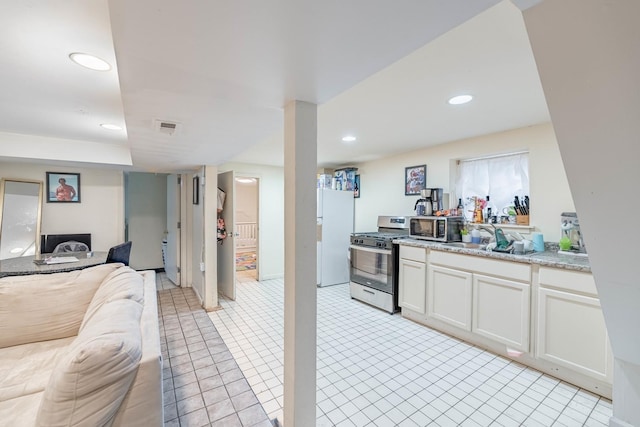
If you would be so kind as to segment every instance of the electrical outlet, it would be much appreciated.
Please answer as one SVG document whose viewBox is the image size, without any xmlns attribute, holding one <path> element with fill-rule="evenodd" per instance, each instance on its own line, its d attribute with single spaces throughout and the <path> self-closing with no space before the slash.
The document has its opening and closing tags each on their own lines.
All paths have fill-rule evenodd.
<svg viewBox="0 0 640 427">
<path fill-rule="evenodd" d="M 203 272 L 205 271 L 205 264 L 206 263 L 202 262 L 200 264 L 200 271 Z"/>
</svg>

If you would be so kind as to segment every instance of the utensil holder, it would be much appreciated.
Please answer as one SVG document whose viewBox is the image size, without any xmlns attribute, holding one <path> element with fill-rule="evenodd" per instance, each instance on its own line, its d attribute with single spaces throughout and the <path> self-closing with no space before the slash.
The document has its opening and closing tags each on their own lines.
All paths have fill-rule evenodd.
<svg viewBox="0 0 640 427">
<path fill-rule="evenodd" d="M 529 215 L 516 215 L 516 224 L 519 225 L 529 225 Z"/>
</svg>

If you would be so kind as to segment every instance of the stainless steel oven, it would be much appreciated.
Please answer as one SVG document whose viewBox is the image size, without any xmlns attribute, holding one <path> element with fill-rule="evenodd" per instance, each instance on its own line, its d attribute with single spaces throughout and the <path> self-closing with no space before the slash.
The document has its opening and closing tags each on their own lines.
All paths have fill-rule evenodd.
<svg viewBox="0 0 640 427">
<path fill-rule="evenodd" d="M 398 273 L 399 245 L 393 244 L 393 240 L 408 237 L 409 231 L 409 217 L 401 217 L 379 216 L 378 221 L 378 232 L 355 233 L 351 236 L 350 255 L 350 289 L 351 297 L 387 311 L 393 313 L 399 310 L 398 303 Z"/>
<path fill-rule="evenodd" d="M 350 280 L 384 292 L 391 293 L 393 282 L 393 268 L 394 264 L 393 259 L 392 249 L 373 248 L 369 247 L 354 245 L 350 245 L 351 258 L 350 269 Z"/>
</svg>

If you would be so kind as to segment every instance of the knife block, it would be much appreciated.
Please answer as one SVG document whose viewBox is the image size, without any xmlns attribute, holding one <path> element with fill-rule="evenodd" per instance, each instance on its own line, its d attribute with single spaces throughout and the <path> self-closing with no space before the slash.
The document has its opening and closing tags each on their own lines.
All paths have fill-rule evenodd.
<svg viewBox="0 0 640 427">
<path fill-rule="evenodd" d="M 529 215 L 516 215 L 516 224 L 519 225 L 529 225 Z"/>
</svg>

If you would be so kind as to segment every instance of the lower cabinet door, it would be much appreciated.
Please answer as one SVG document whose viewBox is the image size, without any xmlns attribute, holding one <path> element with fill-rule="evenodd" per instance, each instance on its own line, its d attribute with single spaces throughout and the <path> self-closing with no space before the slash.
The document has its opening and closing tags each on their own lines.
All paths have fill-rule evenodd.
<svg viewBox="0 0 640 427">
<path fill-rule="evenodd" d="M 430 265 L 428 269 L 427 290 L 427 316 L 468 331 L 471 331 L 471 307 L 472 285 L 472 273 L 457 270 L 438 266 Z"/>
<path fill-rule="evenodd" d="M 473 314 L 472 331 L 478 334 L 504 344 L 509 348 L 524 352 L 529 352 L 530 308 L 530 285 L 483 275 L 473 274 Z"/>
<path fill-rule="evenodd" d="M 577 371 L 596 379 L 611 382 L 613 361 L 604 319 L 599 300 L 595 298 L 552 289 L 540 288 L 538 292 L 538 319 L 536 344 L 538 357 Z"/>
<path fill-rule="evenodd" d="M 409 309 L 421 314 L 425 314 L 426 276 L 426 264 L 422 262 L 418 262 L 411 260 L 400 258 L 399 263 L 399 289 L 398 293 L 399 301 L 398 303 L 400 307 Z"/>
</svg>

